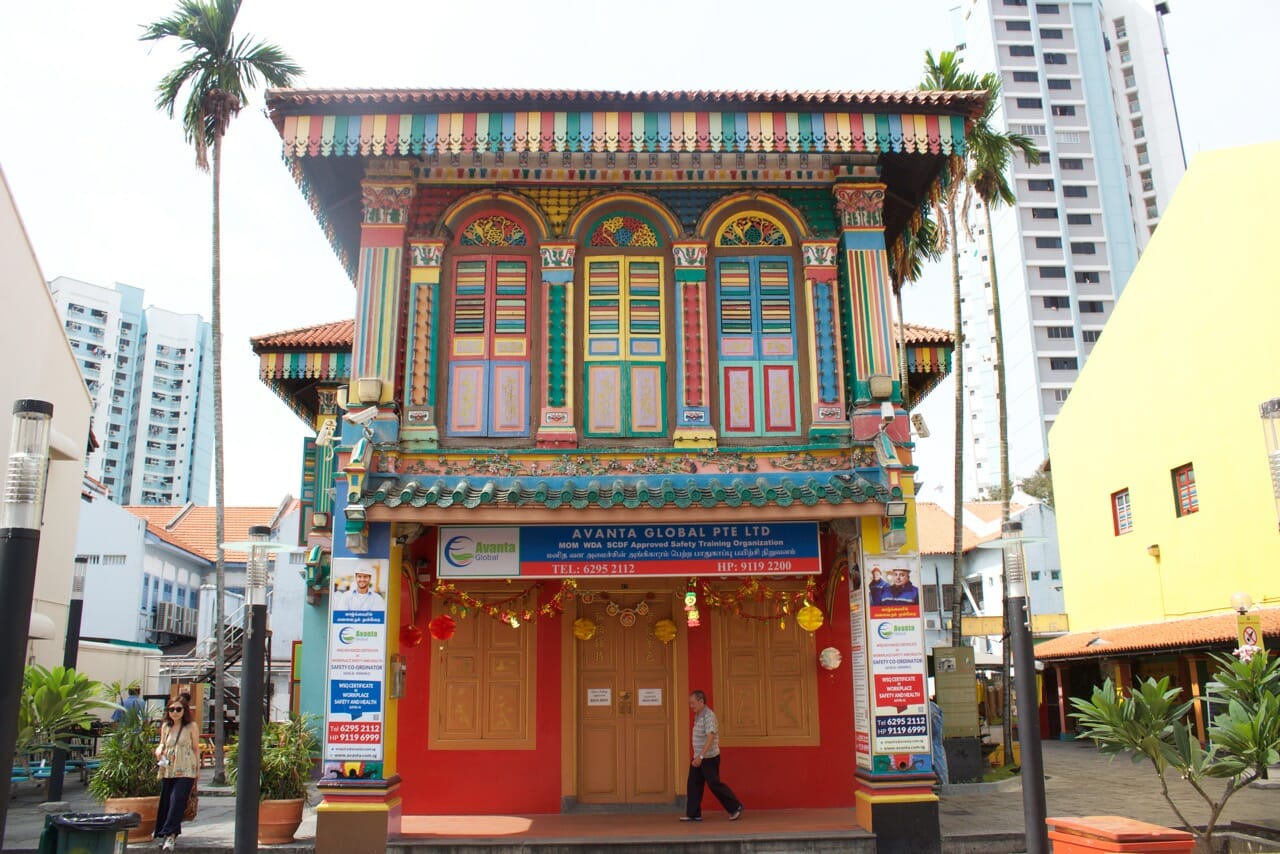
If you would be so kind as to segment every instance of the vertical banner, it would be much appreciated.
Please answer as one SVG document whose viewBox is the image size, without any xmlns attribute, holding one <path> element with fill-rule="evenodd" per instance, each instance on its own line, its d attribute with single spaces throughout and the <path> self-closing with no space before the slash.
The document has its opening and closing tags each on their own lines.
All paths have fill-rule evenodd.
<svg viewBox="0 0 1280 854">
<path fill-rule="evenodd" d="M 855 761 L 858 766 L 868 770 L 872 769 L 869 704 L 870 700 L 865 608 L 863 586 L 860 570 L 860 543 L 856 539 L 848 547 L 848 565 L 853 568 L 850 573 L 850 621 L 851 627 L 850 662 L 854 695 L 853 714 L 855 751 Z"/>
<path fill-rule="evenodd" d="M 333 559 L 326 698 L 324 777 L 381 777 L 384 740 L 385 702 L 385 681 L 388 560 L 340 557 Z"/>
<path fill-rule="evenodd" d="M 931 769 L 928 700 L 926 692 L 926 658 L 920 587 L 920 571 L 918 555 L 885 557 L 873 556 L 863 563 L 863 584 L 861 593 L 865 616 L 866 657 L 870 675 L 869 695 L 872 765 L 875 772 L 925 772 Z"/>
</svg>

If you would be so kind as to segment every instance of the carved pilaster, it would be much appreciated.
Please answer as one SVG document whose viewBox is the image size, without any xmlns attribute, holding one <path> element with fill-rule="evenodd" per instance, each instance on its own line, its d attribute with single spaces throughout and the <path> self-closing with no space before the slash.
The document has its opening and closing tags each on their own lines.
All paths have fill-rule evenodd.
<svg viewBox="0 0 1280 854">
<path fill-rule="evenodd" d="M 357 292 L 350 399 L 357 402 L 387 404 L 395 399 L 395 347 L 405 238 L 414 191 L 413 180 L 397 176 L 386 178 L 368 178 L 362 182 L 362 213 L 361 240 L 356 284 Z M 378 380 L 376 399 L 365 399 L 375 387 L 371 380 Z"/>
<path fill-rule="evenodd" d="M 445 245 L 443 241 L 411 238 L 409 242 L 409 279 L 407 317 L 405 386 L 403 399 L 404 413 L 401 435 L 402 444 L 418 449 L 438 448 L 438 430 L 436 422 L 437 396 L 436 382 L 439 339 L 439 311 L 442 264 Z"/>
<path fill-rule="evenodd" d="M 686 241 L 673 244 L 673 251 L 679 324 L 679 392 L 674 444 L 678 447 L 715 447 L 718 437 L 711 423 L 709 388 L 707 274 L 707 243 Z"/>
<path fill-rule="evenodd" d="M 807 240 L 801 245 L 804 267 L 804 297 L 812 331 L 810 358 L 810 398 L 812 402 L 810 440 L 815 443 L 835 443 L 847 436 L 849 426 L 844 386 L 843 353 L 839 332 L 840 304 L 837 261 L 838 255 L 838 240 Z"/>
<path fill-rule="evenodd" d="M 573 306 L 574 301 L 573 280 L 576 245 L 570 242 L 543 243 L 540 247 L 542 285 L 540 297 L 545 321 L 546 371 L 536 442 L 538 447 L 578 447 L 578 438 L 574 416 L 574 329 Z"/>
<path fill-rule="evenodd" d="M 897 399 L 899 395 L 892 318 L 892 297 L 883 224 L 884 183 L 839 183 L 834 189 L 842 226 L 840 243 L 848 279 L 840 282 L 839 295 L 848 304 L 841 307 L 841 337 L 845 344 L 846 395 L 851 393 L 855 407 L 870 407 L 875 401 Z"/>
</svg>

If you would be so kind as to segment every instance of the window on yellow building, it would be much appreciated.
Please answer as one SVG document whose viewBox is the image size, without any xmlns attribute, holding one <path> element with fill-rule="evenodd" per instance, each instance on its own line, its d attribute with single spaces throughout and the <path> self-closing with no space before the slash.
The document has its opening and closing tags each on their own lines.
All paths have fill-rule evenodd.
<svg viewBox="0 0 1280 854">
<path fill-rule="evenodd" d="M 1129 491 L 1125 489 L 1112 494 L 1112 505 L 1114 530 L 1117 536 L 1131 532 L 1133 528 L 1132 515 Z"/>
<path fill-rule="evenodd" d="M 1178 517 L 1186 516 L 1198 512 L 1198 502 L 1193 465 L 1189 463 L 1172 470 L 1171 474 L 1173 482 L 1177 512 Z"/>
</svg>

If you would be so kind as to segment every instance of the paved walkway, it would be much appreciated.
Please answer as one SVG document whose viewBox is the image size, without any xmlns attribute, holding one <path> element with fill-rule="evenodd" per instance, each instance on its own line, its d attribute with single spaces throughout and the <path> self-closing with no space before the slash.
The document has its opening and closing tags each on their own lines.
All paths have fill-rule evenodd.
<svg viewBox="0 0 1280 854">
<path fill-rule="evenodd" d="M 1047 811 L 1050 816 L 1121 815 L 1168 826 L 1176 825 L 1175 817 L 1160 795 L 1158 783 L 1148 764 L 1135 764 L 1124 758 L 1109 760 L 1087 742 L 1049 742 L 1044 745 Z M 941 800 L 942 826 L 947 852 L 1006 852 L 1022 850 L 1017 841 L 1023 830 L 1022 794 L 1015 782 L 998 791 L 958 792 L 948 788 Z M 177 850 L 214 854 L 231 851 L 234 838 L 234 796 L 216 794 L 206 786 L 210 770 L 204 770 L 199 819 L 187 825 Z M 674 811 L 669 822 L 664 815 L 556 816 L 553 821 L 571 836 L 578 827 L 586 838 L 632 834 L 646 835 L 657 846 L 666 838 L 678 838 L 690 832 L 688 826 L 674 822 Z M 26 784 L 17 787 L 9 806 L 3 851 L 35 851 L 44 825 L 43 793 Z M 795 829 L 795 811 L 752 811 L 749 803 L 746 817 L 736 824 L 709 820 L 697 830 L 715 831 L 721 846 L 728 837 L 760 839 L 772 835 L 774 827 L 790 822 Z M 1274 787 L 1245 789 L 1231 800 L 1220 824 L 1224 826 L 1232 820 L 1268 822 L 1280 817 L 1280 779 Z M 436 830 L 416 839 L 421 843 L 484 838 L 486 826 L 503 817 L 475 818 L 436 822 Z M 1168 786 L 1190 819 L 1203 824 L 1207 810 L 1188 785 L 1172 778 Z M 273 847 L 264 850 L 308 852 L 315 849 L 315 810 L 308 806 L 294 845 Z M 100 812 L 99 806 L 91 801 L 78 779 L 68 779 L 64 792 L 73 812 Z M 799 820 L 818 831 L 828 819 L 842 822 L 849 811 L 831 810 Z M 508 829 L 505 835 L 509 843 L 520 836 Z M 445 827 L 466 827 L 466 832 L 447 832 Z M 1221 790 L 1220 782 L 1209 787 L 1215 795 Z M 419 819 L 416 824 L 424 829 L 432 822 Z"/>
</svg>

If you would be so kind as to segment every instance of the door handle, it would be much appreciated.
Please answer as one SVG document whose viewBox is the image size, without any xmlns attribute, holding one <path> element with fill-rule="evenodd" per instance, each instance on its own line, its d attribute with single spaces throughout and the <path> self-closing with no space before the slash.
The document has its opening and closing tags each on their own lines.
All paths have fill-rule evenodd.
<svg viewBox="0 0 1280 854">
<path fill-rule="evenodd" d="M 621 691 L 619 695 L 619 703 L 618 710 L 620 715 L 628 715 L 632 714 L 631 695 L 631 691 Z"/>
</svg>

